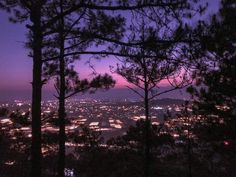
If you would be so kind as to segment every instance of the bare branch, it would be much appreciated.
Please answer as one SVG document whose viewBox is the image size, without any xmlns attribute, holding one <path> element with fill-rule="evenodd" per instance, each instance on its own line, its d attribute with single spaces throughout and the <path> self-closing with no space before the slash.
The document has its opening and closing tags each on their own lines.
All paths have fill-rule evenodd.
<svg viewBox="0 0 236 177">
<path fill-rule="evenodd" d="M 168 90 L 162 91 L 164 92 L 160 92 L 156 94 L 155 94 L 148 99 L 151 100 L 156 97 L 161 95 L 175 90 L 184 88 L 190 85 L 188 83 L 187 85 L 180 87 L 175 87 Z"/>
<path fill-rule="evenodd" d="M 140 56 L 137 55 L 127 54 L 118 53 L 114 52 L 100 51 L 82 51 L 78 52 L 73 52 L 65 54 L 64 57 L 66 57 L 76 55 L 102 55 L 107 56 L 111 55 L 115 56 L 124 57 L 136 58 Z M 55 60 L 59 58 L 61 56 L 54 56 L 56 57 L 48 58 L 44 59 L 43 62 L 46 62 Z M 167 58 L 164 56 L 158 56 L 146 55 L 142 57 L 149 58 Z"/>
<path fill-rule="evenodd" d="M 151 7 L 162 7 L 177 6 L 186 2 L 184 0 L 182 1 L 172 2 L 166 3 L 162 2 L 152 3 L 147 3 L 139 4 L 131 6 L 117 5 L 119 6 L 103 6 L 91 4 L 87 4 L 83 2 L 83 1 L 78 4 L 73 6 L 73 7 L 54 17 L 49 21 L 45 24 L 43 26 L 44 29 L 49 27 L 59 20 L 60 18 L 70 14 L 81 8 L 87 8 L 93 10 L 100 10 L 115 11 L 119 10 L 122 11 L 133 10 L 146 8 Z"/>
<path fill-rule="evenodd" d="M 140 94 L 137 90 L 133 89 L 132 87 L 126 86 L 128 88 L 137 94 L 142 98 L 144 99 L 144 96 Z"/>
<path fill-rule="evenodd" d="M 83 92 L 90 89 L 92 87 L 88 87 L 86 88 L 82 88 L 84 89 L 77 90 L 65 96 L 65 99 L 67 99 L 81 92 Z"/>
</svg>

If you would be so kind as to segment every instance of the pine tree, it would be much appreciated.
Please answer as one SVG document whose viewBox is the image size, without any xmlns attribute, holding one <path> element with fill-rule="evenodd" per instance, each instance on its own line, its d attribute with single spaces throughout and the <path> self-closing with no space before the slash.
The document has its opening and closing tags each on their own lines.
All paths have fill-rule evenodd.
<svg viewBox="0 0 236 177">
<path fill-rule="evenodd" d="M 226 170 L 225 175 L 231 175 L 235 173 L 231 164 L 234 164 L 235 142 L 235 133 L 236 122 L 235 118 L 236 114 L 236 94 L 235 90 L 236 80 L 236 64 L 235 41 L 236 37 L 235 28 L 235 19 L 236 15 L 235 10 L 236 5 L 234 1 L 228 0 L 222 2 L 222 6 L 218 14 L 212 17 L 211 23 L 202 25 L 202 27 L 204 34 L 201 38 L 202 41 L 201 48 L 204 57 L 207 62 L 207 65 L 199 65 L 199 70 L 197 70 L 194 76 L 196 85 L 189 88 L 188 89 L 194 100 L 193 107 L 194 113 L 202 120 L 195 127 L 195 132 L 201 142 L 204 142 L 214 147 L 214 151 L 222 155 L 221 157 L 224 158 L 228 157 L 227 159 L 223 159 L 221 164 Z M 227 149 L 224 147 L 230 147 Z M 214 173 L 213 169 L 211 172 Z"/>
<path fill-rule="evenodd" d="M 145 130 L 146 134 L 145 139 L 146 143 L 145 154 L 145 159 L 144 176 L 149 177 L 150 175 L 150 142 L 149 138 L 151 122 L 150 117 L 150 105 L 152 100 L 157 97 L 168 92 L 188 86 L 191 82 L 189 71 L 190 62 L 188 58 L 185 57 L 187 47 L 189 49 L 190 43 L 194 42 L 193 39 L 189 38 L 189 31 L 188 27 L 178 20 L 182 18 L 181 14 L 182 6 L 180 7 L 176 7 L 174 15 L 168 11 L 163 12 L 163 18 L 160 18 L 157 9 L 146 10 L 139 12 L 133 14 L 131 21 L 132 22 L 129 28 L 130 36 L 128 40 L 136 44 L 132 46 L 122 46 L 119 52 L 125 56 L 119 60 L 121 60 L 122 64 L 118 65 L 116 72 L 126 79 L 129 83 L 133 84 L 136 88 L 128 87 L 142 98 L 144 102 L 145 117 L 146 123 Z M 160 84 L 162 80 L 167 80 L 171 87 L 164 91 L 160 91 Z M 184 10 L 188 9 L 183 4 Z M 151 15 L 155 13 L 155 18 Z M 174 22 L 175 26 L 172 26 Z"/>
<path fill-rule="evenodd" d="M 197 71 L 194 79 L 196 79 L 196 88 L 191 87 L 187 90 L 192 94 L 195 101 L 195 105 L 194 107 L 197 113 L 202 114 L 209 117 L 213 121 L 214 118 L 209 115 L 214 115 L 220 118 L 216 121 L 222 121 L 219 119 L 224 117 L 224 121 L 234 121 L 235 111 L 235 80 L 236 82 L 235 75 L 235 23 L 232 22 L 235 16 L 235 3 L 227 0 L 228 1 L 222 1 L 222 7 L 218 15 L 214 16 L 213 17 L 210 24 L 205 26 L 205 36 L 202 36 L 202 41 L 203 49 L 208 52 L 212 54 L 212 55 L 208 61 L 212 61 L 213 65 L 209 65 L 199 66 L 199 70 Z M 213 62 L 212 60 L 212 56 L 214 56 Z"/>
<path fill-rule="evenodd" d="M 86 92 L 94 92 L 98 89 L 108 89 L 114 86 L 115 82 L 109 75 L 97 75 L 96 77 L 89 81 L 86 79 L 80 80 L 76 72 L 73 67 L 73 63 L 75 59 L 79 59 L 80 57 L 76 52 L 86 50 L 91 44 L 89 43 L 98 43 L 97 46 L 101 42 L 96 42 L 90 34 L 103 34 L 104 38 L 107 36 L 118 33 L 119 30 L 118 25 L 121 21 L 117 18 L 110 17 L 101 11 L 95 12 L 85 9 L 80 9 L 82 10 L 73 15 L 73 17 L 69 16 L 63 17 L 62 15 L 58 24 L 55 25 L 55 29 L 59 29 L 53 38 L 49 40 L 49 44 L 52 41 L 57 41 L 58 45 L 54 46 L 50 46 L 47 50 L 49 54 L 53 55 L 58 56 L 58 61 L 55 57 L 52 61 L 48 62 L 44 70 L 44 76 L 47 78 L 52 76 L 56 77 L 56 82 L 55 87 L 58 93 L 57 97 L 59 101 L 58 118 L 59 116 L 59 149 L 58 172 L 58 176 L 64 176 L 65 162 L 65 143 L 66 139 L 65 128 L 65 120 L 66 116 L 65 105 L 65 100 L 79 93 Z M 66 9 L 67 11 L 68 3 L 64 1 L 60 1 L 58 5 L 59 9 L 55 9 L 55 13 L 59 10 L 61 15 Z M 104 23 L 105 18 L 107 24 L 113 21 L 113 25 L 110 25 L 110 28 L 97 30 L 94 25 L 107 26 Z M 89 14 L 90 18 L 86 18 L 84 14 Z M 93 15 L 97 12 L 97 20 Z M 87 38 L 84 34 L 90 35 Z M 76 53 L 67 53 L 73 51 Z M 89 32 L 93 29 L 93 33 Z M 115 20 L 118 22 L 114 22 Z M 56 3 L 55 6 L 57 7 Z"/>
</svg>

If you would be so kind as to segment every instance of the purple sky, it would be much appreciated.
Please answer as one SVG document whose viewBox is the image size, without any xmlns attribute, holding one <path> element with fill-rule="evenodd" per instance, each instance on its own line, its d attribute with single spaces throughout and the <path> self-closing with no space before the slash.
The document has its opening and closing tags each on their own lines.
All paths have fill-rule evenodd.
<svg viewBox="0 0 236 177">
<path fill-rule="evenodd" d="M 8 21 L 8 14 L 4 13 L 0 11 L 0 22 L 1 26 L 0 31 L 0 62 L 1 60 L 0 67 L 0 90 L 17 89 L 30 89 L 31 87 L 30 83 L 32 79 L 32 60 L 28 56 L 28 50 L 24 46 L 26 30 L 24 24 L 13 24 Z M 111 74 L 108 66 L 113 65 L 117 62 L 114 58 L 110 57 L 111 58 L 106 58 L 100 61 L 93 60 L 92 62 L 96 69 L 97 73 L 104 73 L 106 72 Z M 84 63 L 88 60 L 88 56 L 83 56 L 81 61 L 76 62 L 76 67 L 80 73 L 81 77 L 88 77 L 92 71 L 87 64 Z M 117 87 L 124 85 L 124 80 L 118 76 L 113 74 L 114 77 L 117 81 Z M 50 90 L 51 86 L 49 85 L 45 87 Z"/>
<path fill-rule="evenodd" d="M 0 89 L 22 88 L 26 88 L 29 86 L 27 86 L 31 79 L 31 61 L 27 56 L 27 50 L 24 49 L 23 42 L 25 39 L 25 29 L 24 25 L 18 24 L 13 24 L 9 23 L 8 18 L 6 14 L 0 11 L 0 25 L 1 23 L 0 32 L 0 61 L 1 59 L 0 68 Z"/>
<path fill-rule="evenodd" d="M 26 29 L 24 24 L 13 24 L 8 21 L 8 15 L 4 12 L 0 11 L 0 95 L 2 90 L 29 90 L 31 87 L 30 83 L 32 74 L 32 60 L 27 56 L 28 50 L 24 46 L 25 39 Z M 96 71 L 100 73 L 104 73 L 105 72 L 110 73 L 109 66 L 116 64 L 116 60 L 111 57 L 105 59 L 101 61 L 93 61 L 93 63 L 96 67 Z M 84 65 L 87 58 L 85 55 L 84 59 L 77 64 L 76 66 L 78 70 L 82 77 L 86 77 L 91 71 L 88 66 Z M 209 12 L 215 13 L 219 7 L 218 0 L 208 0 L 210 4 Z M 124 87 L 126 84 L 123 79 L 116 75 L 113 75 L 117 82 L 117 87 Z M 45 88 L 50 90 L 51 88 L 50 84 Z"/>
</svg>

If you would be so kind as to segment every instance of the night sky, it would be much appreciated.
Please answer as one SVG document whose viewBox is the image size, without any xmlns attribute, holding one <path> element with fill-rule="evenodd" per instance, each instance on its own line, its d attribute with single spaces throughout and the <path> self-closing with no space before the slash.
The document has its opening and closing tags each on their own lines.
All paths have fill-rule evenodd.
<svg viewBox="0 0 236 177">
<path fill-rule="evenodd" d="M 0 89 L 29 89 L 31 88 L 30 84 L 32 76 L 32 60 L 28 56 L 28 49 L 23 47 L 26 40 L 25 36 L 26 32 L 25 24 L 13 24 L 8 21 L 9 15 L 3 12 L 0 12 L 0 22 L 1 26 L 0 41 L 0 57 L 1 61 L 0 70 L 0 79 L 1 83 L 0 85 Z M 106 72 L 111 74 L 110 71 L 109 66 L 113 65 L 114 66 L 117 62 L 114 57 L 104 58 L 102 61 L 92 60 L 92 64 L 96 67 L 95 68 L 98 73 L 104 73 Z M 83 56 L 81 60 L 75 63 L 75 65 L 79 73 L 82 78 L 88 77 L 92 74 L 92 70 L 86 62 L 90 56 Z M 117 87 L 121 87 L 124 86 L 124 80 L 118 76 L 113 74 L 114 77 L 117 81 Z M 45 88 L 49 89 L 52 88 L 50 84 Z"/>
<path fill-rule="evenodd" d="M 30 91 L 31 87 L 30 83 L 32 79 L 32 60 L 27 56 L 28 52 L 28 49 L 24 48 L 24 43 L 26 40 L 25 36 L 26 32 L 25 24 L 13 24 L 8 21 L 9 15 L 4 12 L 0 11 L 0 73 L 0 95 L 6 93 L 6 91 L 13 91 L 26 90 Z M 109 66 L 111 65 L 115 66 L 117 62 L 114 57 L 110 57 L 99 61 L 92 60 L 98 73 L 110 73 Z M 82 60 L 76 63 L 76 67 L 82 78 L 88 77 L 92 71 L 87 64 L 85 66 L 85 62 L 89 57 L 84 55 Z M 210 4 L 209 9 L 207 15 L 214 13 L 218 10 L 219 6 L 219 1 L 212 0 L 208 0 Z M 118 81 L 116 87 L 120 88 L 125 87 L 126 83 L 123 79 L 118 76 L 113 74 L 114 78 Z M 51 84 L 47 84 L 44 88 L 47 90 L 53 90 Z"/>
</svg>

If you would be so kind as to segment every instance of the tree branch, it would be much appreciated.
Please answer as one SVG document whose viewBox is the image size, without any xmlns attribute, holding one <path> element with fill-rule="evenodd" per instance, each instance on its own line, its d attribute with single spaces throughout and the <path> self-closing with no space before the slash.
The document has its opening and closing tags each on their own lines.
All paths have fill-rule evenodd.
<svg viewBox="0 0 236 177">
<path fill-rule="evenodd" d="M 83 51 L 79 52 L 73 52 L 65 54 L 64 57 L 66 57 L 74 55 L 90 55 L 88 54 L 95 55 L 106 55 L 106 56 L 110 55 L 124 57 L 136 58 L 140 56 L 136 55 L 125 54 L 113 52 L 99 51 Z M 55 60 L 59 58 L 61 56 L 54 56 L 56 57 L 48 58 L 44 59 L 43 62 L 46 62 Z M 149 58 L 167 58 L 164 56 L 156 56 L 146 55 L 142 57 Z"/>
<path fill-rule="evenodd" d="M 171 92 L 171 91 L 175 90 L 186 87 L 187 86 L 189 85 L 184 85 L 186 86 L 179 87 L 175 87 L 171 89 L 163 91 L 164 92 L 160 92 L 156 94 L 155 94 L 151 97 L 148 99 L 151 100 L 156 97 L 165 93 Z"/>
<path fill-rule="evenodd" d="M 142 98 L 144 99 L 144 96 L 140 94 L 137 90 L 133 89 L 132 87 L 126 86 L 128 88 L 137 94 Z"/>
<path fill-rule="evenodd" d="M 185 1 L 184 0 L 182 1 L 173 2 L 167 3 L 162 2 L 152 3 L 147 3 L 139 4 L 131 6 L 117 5 L 119 6 L 103 6 L 91 4 L 87 4 L 83 2 L 83 1 L 78 4 L 73 6 L 73 7 L 54 17 L 49 21 L 43 25 L 43 27 L 44 29 L 49 27 L 52 25 L 62 17 L 63 17 L 70 14 L 75 11 L 79 9 L 80 8 L 87 8 L 93 10 L 101 10 L 114 11 L 118 10 L 122 11 L 131 10 L 141 9 L 149 7 L 162 7 L 177 6 L 177 5 L 185 3 Z"/>
<path fill-rule="evenodd" d="M 82 88 L 84 89 L 77 90 L 65 96 L 65 99 L 67 99 L 81 92 L 85 92 L 83 91 L 88 90 L 92 87 L 88 87 L 86 88 Z"/>
</svg>

